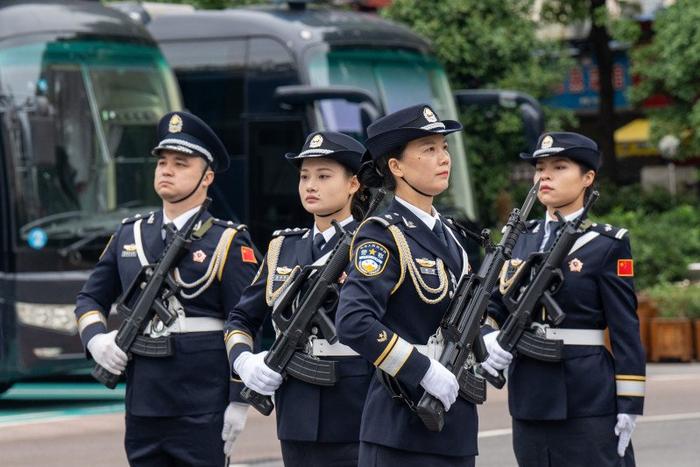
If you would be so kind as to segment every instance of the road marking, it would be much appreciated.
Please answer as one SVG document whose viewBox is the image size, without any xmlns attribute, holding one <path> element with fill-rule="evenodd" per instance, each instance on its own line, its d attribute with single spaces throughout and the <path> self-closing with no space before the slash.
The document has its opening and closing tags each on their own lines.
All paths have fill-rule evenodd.
<svg viewBox="0 0 700 467">
<path fill-rule="evenodd" d="M 647 379 L 648 381 L 661 382 L 688 381 L 693 380 L 700 380 L 700 375 L 694 374 L 670 374 L 668 375 L 659 375 L 649 376 Z"/>
<path fill-rule="evenodd" d="M 659 422 L 678 421 L 700 419 L 700 412 L 692 412 L 690 413 L 664 414 L 658 415 L 649 415 L 637 417 L 637 423 L 650 423 Z M 488 438 L 500 436 L 512 435 L 512 429 L 508 428 L 503 429 L 497 429 L 482 431 L 478 433 L 478 438 Z"/>
</svg>

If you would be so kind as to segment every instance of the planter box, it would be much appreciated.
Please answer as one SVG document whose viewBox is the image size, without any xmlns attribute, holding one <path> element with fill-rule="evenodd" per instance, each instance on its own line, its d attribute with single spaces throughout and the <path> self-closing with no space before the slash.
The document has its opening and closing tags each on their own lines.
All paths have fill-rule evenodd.
<svg viewBox="0 0 700 467">
<path fill-rule="evenodd" d="M 657 308 L 653 301 L 645 295 L 638 295 L 638 302 L 637 313 L 639 321 L 639 326 L 641 342 L 648 360 L 651 354 L 650 335 L 650 325 L 651 319 L 655 317 L 657 313 Z"/>
<path fill-rule="evenodd" d="M 657 362 L 663 359 L 679 360 L 683 362 L 688 362 L 692 360 L 693 352 L 692 324 L 690 320 L 686 318 L 664 318 L 656 317 L 651 319 L 650 328 L 650 347 L 649 360 L 653 362 Z"/>
</svg>

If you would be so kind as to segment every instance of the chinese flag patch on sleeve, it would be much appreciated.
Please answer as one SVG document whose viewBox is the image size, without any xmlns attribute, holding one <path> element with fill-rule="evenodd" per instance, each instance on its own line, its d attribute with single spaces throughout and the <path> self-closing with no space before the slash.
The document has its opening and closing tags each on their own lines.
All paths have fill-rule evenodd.
<svg viewBox="0 0 700 467">
<path fill-rule="evenodd" d="M 619 259 L 617 263 L 617 275 L 623 277 L 634 277 L 634 263 L 632 259 Z"/>
<path fill-rule="evenodd" d="M 241 246 L 241 257 L 243 262 L 257 264 L 257 262 L 253 249 L 249 247 L 245 246 Z"/>
</svg>

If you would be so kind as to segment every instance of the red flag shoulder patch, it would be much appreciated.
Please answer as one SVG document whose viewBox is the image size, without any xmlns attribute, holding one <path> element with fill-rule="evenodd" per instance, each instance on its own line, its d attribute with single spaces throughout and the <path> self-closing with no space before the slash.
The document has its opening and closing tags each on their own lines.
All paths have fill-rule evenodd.
<svg viewBox="0 0 700 467">
<path fill-rule="evenodd" d="M 634 263 L 632 259 L 619 259 L 617 263 L 617 275 L 623 277 L 634 277 Z"/>
<path fill-rule="evenodd" d="M 241 257 L 243 262 L 257 264 L 257 260 L 254 253 L 253 249 L 249 247 L 245 246 L 241 246 Z"/>
</svg>

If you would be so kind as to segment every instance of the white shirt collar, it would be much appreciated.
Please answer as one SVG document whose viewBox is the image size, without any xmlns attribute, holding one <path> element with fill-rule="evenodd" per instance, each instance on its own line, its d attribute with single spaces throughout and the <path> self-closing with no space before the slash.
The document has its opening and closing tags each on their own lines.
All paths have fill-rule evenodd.
<svg viewBox="0 0 700 467">
<path fill-rule="evenodd" d="M 429 230 L 433 229 L 437 220 L 439 220 L 439 214 L 435 208 L 435 206 L 431 207 L 432 211 L 432 215 L 427 213 L 413 205 L 407 201 L 395 195 L 395 199 L 401 204 L 411 211 L 419 219 L 427 226 Z"/>
<path fill-rule="evenodd" d="M 318 228 L 314 223 L 313 232 L 313 239 L 317 233 L 321 233 L 323 235 L 325 242 L 329 242 L 332 239 L 336 232 L 335 228 L 332 226 L 322 232 Z M 339 222 L 339 224 L 343 227 L 345 226 L 354 220 L 352 215 Z"/>
<path fill-rule="evenodd" d="M 199 210 L 201 206 L 196 206 L 173 219 L 169 219 L 163 210 L 163 226 L 171 222 L 173 223 L 178 230 L 181 230 L 190 218 Z"/>
<path fill-rule="evenodd" d="M 582 213 L 584 208 L 583 207 L 578 210 L 568 215 L 564 216 L 564 221 L 570 221 L 579 217 Z M 550 228 L 550 224 L 557 221 L 558 219 L 550 217 L 547 212 L 545 215 L 545 232 L 549 232 Z"/>
</svg>

